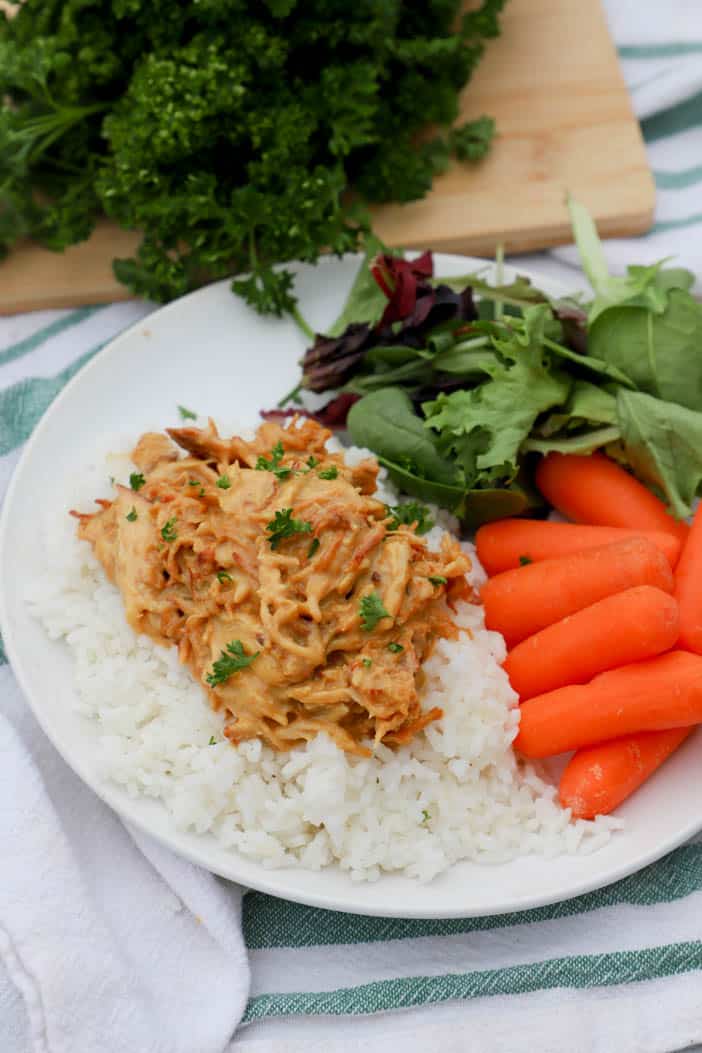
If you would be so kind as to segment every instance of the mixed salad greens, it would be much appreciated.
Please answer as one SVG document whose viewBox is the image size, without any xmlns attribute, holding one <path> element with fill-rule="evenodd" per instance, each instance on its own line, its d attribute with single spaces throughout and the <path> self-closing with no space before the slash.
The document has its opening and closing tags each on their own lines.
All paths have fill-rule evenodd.
<svg viewBox="0 0 702 1053">
<path fill-rule="evenodd" d="M 540 456 L 555 451 L 586 455 L 600 449 L 623 464 L 664 499 L 677 519 L 689 515 L 702 480 L 702 305 L 691 293 L 693 274 L 661 263 L 629 267 L 624 277 L 610 276 L 593 220 L 580 204 L 570 200 L 573 232 L 595 298 L 553 299 L 522 277 L 510 283 L 490 285 L 478 274 L 449 279 L 435 278 L 430 252 L 410 261 L 389 253 L 372 238 L 341 316 L 328 334 L 318 335 L 304 356 L 301 389 L 337 392 L 332 401 L 312 415 L 336 428 L 346 426 L 354 443 L 371 449 L 403 492 L 453 510 L 468 526 L 528 511 L 536 515 L 543 502 L 531 480 Z"/>
</svg>

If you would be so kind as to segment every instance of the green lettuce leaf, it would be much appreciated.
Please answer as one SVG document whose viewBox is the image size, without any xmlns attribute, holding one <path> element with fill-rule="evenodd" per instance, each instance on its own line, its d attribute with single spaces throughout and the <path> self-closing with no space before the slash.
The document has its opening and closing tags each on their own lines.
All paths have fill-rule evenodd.
<svg viewBox="0 0 702 1053">
<path fill-rule="evenodd" d="M 525 312 L 525 330 L 494 342 L 502 358 L 484 365 L 490 379 L 471 390 L 460 390 L 448 395 L 441 392 L 436 400 L 423 404 L 427 427 L 439 433 L 442 451 L 452 451 L 460 457 L 469 484 L 500 479 L 513 479 L 517 472 L 519 448 L 529 434 L 539 414 L 563 403 L 568 396 L 571 382 L 564 374 L 552 370 L 542 344 L 542 334 L 548 310 L 537 306 Z M 469 472 L 471 456 L 473 460 L 473 480 Z"/>
<path fill-rule="evenodd" d="M 688 290 L 694 282 L 694 275 L 682 268 L 664 269 L 665 259 L 649 266 L 632 265 L 628 267 L 626 276 L 611 276 L 594 221 L 585 207 L 569 196 L 567 202 L 570 213 L 574 236 L 583 268 L 595 293 L 595 297 L 589 309 L 588 315 L 590 325 L 607 309 L 619 305 L 639 306 L 658 315 L 666 309 L 669 291 L 674 288 Z"/>
<path fill-rule="evenodd" d="M 617 407 L 622 441 L 627 461 L 637 476 L 654 487 L 665 498 L 677 519 L 691 515 L 693 500 L 698 494 L 702 480 L 702 415 L 680 405 L 655 398 L 647 394 L 620 389 L 617 396 Z"/>
</svg>

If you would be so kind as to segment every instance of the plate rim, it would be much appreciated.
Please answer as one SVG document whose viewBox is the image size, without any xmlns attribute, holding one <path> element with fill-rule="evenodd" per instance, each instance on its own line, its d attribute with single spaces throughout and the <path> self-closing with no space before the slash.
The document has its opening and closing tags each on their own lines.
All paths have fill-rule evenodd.
<svg viewBox="0 0 702 1053">
<path fill-rule="evenodd" d="M 68 756 L 49 730 L 44 711 L 35 703 L 22 662 L 5 589 L 0 589 L 0 626 L 7 659 L 25 702 L 44 733 L 63 760 L 87 788 L 116 813 L 127 826 L 132 825 L 181 857 L 213 874 L 253 890 L 311 907 L 367 916 L 403 919 L 440 919 L 500 916 L 527 911 L 574 899 L 605 887 L 642 870 L 670 852 L 702 830 L 702 811 L 697 819 L 631 862 L 624 861 L 612 866 L 610 870 L 572 883 L 563 895 L 555 892 L 514 896 L 509 904 L 458 908 L 410 909 L 379 907 L 357 901 L 340 901 L 336 894 L 317 891 L 308 895 L 298 890 L 281 890 L 279 877 L 286 874 L 288 868 L 267 868 L 261 863 L 248 859 L 232 848 L 227 850 L 233 866 L 224 868 L 206 859 L 206 852 L 176 842 L 181 834 L 169 816 L 169 825 L 164 829 L 151 819 L 151 810 L 144 816 L 139 811 L 140 796 L 125 799 L 123 789 L 106 780 L 98 781 L 84 764 L 82 756 Z M 11 475 L 0 510 L 0 566 L 7 549 L 12 506 L 15 494 L 22 481 L 24 468 L 52 415 L 93 367 L 118 351 L 120 345 L 151 320 L 182 308 L 183 303 L 199 298 L 210 290 L 230 284 L 231 279 L 226 278 L 192 291 L 137 320 L 112 338 L 72 377 L 46 409 L 28 437 Z M 518 274 L 525 274 L 533 283 L 550 290 L 557 296 L 569 295 L 562 283 L 531 268 L 504 264 L 505 280 L 511 280 Z M 494 276 L 495 261 L 460 254 L 434 253 L 438 260 L 460 261 L 473 270 L 484 269 Z M 323 257 L 316 266 L 335 265 L 336 257 Z M 315 265 L 292 263 L 295 270 L 314 269 Z M 212 835 L 194 835 L 204 847 Z M 361 254 L 346 254 L 343 259 L 361 259 Z M 254 879 L 241 870 L 256 869 Z M 159 801 L 159 810 L 168 816 L 166 806 Z M 484 863 L 486 869 L 503 865 Z M 358 888 L 368 888 L 365 881 Z"/>
</svg>

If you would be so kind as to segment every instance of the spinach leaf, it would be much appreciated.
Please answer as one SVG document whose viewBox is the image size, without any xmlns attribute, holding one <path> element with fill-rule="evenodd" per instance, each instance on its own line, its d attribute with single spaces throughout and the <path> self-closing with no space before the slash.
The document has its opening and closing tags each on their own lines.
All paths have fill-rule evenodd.
<svg viewBox="0 0 702 1053">
<path fill-rule="evenodd" d="M 372 274 L 370 263 L 377 254 L 383 252 L 395 255 L 403 255 L 400 251 L 387 249 L 376 235 L 368 234 L 365 238 L 365 253 L 341 314 L 335 323 L 328 331 L 328 336 L 340 336 L 351 323 L 367 323 L 374 326 L 380 319 L 388 301 Z"/>
<path fill-rule="evenodd" d="M 691 514 L 693 501 L 699 492 L 702 479 L 702 414 L 674 403 L 661 400 L 644 393 L 626 391 L 622 389 L 618 392 L 617 407 L 622 439 L 627 460 L 635 474 L 656 488 L 667 501 L 676 517 L 681 518 Z"/>
<path fill-rule="evenodd" d="M 612 381 L 630 388 L 635 388 L 635 382 L 617 365 L 601 358 L 592 347 L 591 339 L 588 339 L 588 348 L 592 350 L 592 354 L 583 354 L 574 351 L 546 337 L 544 343 L 552 354 L 586 372 L 603 378 L 603 382 Z"/>
<path fill-rule="evenodd" d="M 435 504 L 448 509 L 457 515 L 462 517 L 466 491 L 464 486 L 460 481 L 453 484 L 446 484 L 423 478 L 410 468 L 392 461 L 382 455 L 376 454 L 379 463 L 387 468 L 390 479 L 403 492 L 427 502 Z"/>
<path fill-rule="evenodd" d="M 352 406 L 348 416 L 347 427 L 355 444 L 371 449 L 384 464 L 393 465 L 422 480 L 448 487 L 457 487 L 459 494 L 463 492 L 461 474 L 458 468 L 440 454 L 433 439 L 415 412 L 409 397 L 402 389 L 390 387 L 381 389 L 365 396 Z M 407 490 L 417 496 L 424 496 L 413 490 Z"/>
<path fill-rule="evenodd" d="M 673 289 L 669 292 L 667 306 L 661 314 L 655 314 L 643 307 L 627 306 L 611 308 L 602 312 L 589 329 L 589 346 L 592 354 L 627 374 L 642 391 L 661 399 L 694 409 L 702 409 L 702 305 L 683 289 Z"/>
<path fill-rule="evenodd" d="M 487 337 L 478 337 L 471 340 L 465 341 L 435 355 L 432 361 L 433 368 L 437 371 L 472 378 L 484 376 L 489 372 L 488 367 L 494 365 L 496 361 L 496 355 L 489 345 Z"/>
</svg>

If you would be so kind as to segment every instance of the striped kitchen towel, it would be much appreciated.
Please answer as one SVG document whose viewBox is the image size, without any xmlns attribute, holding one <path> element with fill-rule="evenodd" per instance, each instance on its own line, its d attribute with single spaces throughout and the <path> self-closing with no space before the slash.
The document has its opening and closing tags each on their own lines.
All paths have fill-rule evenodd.
<svg viewBox="0 0 702 1053">
<path fill-rule="evenodd" d="M 230 1034 L 240 1011 L 231 993 L 246 974 L 237 956 L 239 891 L 205 874 L 186 896 L 176 862 L 154 852 L 146 863 L 154 893 L 172 894 L 167 906 L 183 930 L 182 974 L 196 997 L 186 1002 L 176 981 L 169 997 L 139 972 L 138 939 L 121 947 L 123 970 L 146 1016 L 168 1011 L 167 1035 L 178 1035 L 178 1048 L 196 1053 L 228 1048 L 231 1053 L 379 1053 L 398 1046 L 407 1051 L 538 1053 L 667 1053 L 702 1041 L 702 844 L 691 843 L 637 875 L 580 899 L 518 915 L 442 922 L 369 919 L 297 906 L 252 891 L 243 900 L 243 930 L 252 975 L 248 1005 L 235 1035 Z M 641 119 L 658 190 L 655 227 L 645 238 L 606 243 L 613 269 L 670 255 L 702 276 L 702 7 L 697 0 L 609 0 L 609 15 L 636 110 Z M 147 304 L 133 303 L 0 319 L 0 496 L 4 491 L 24 440 L 63 384 L 112 336 L 153 309 Z M 0 926 L 0 1047 L 3 1053 L 64 1050 L 67 1037 L 51 1011 L 65 991 L 45 990 L 21 966 L 22 951 Z M 78 797 L 62 798 L 70 777 L 46 743 L 37 753 L 57 816 L 70 834 Z M 524 259 L 520 261 L 575 286 L 583 283 L 571 248 Z M 0 715 L 22 736 L 21 703 L 0 643 Z M 130 1047 L 113 1039 L 123 1021 L 113 1020 L 94 1046 L 72 1042 L 76 1053 L 110 1053 Z M 188 957 L 188 947 L 200 947 L 201 961 L 217 962 L 218 984 Z M 203 932 L 214 903 L 221 942 L 208 948 Z M 95 800 L 94 821 L 116 832 L 120 824 Z M 76 1001 L 72 1025 L 76 1027 L 85 1008 Z M 132 1043 L 133 1053 L 152 1053 L 153 1048 Z"/>
</svg>

